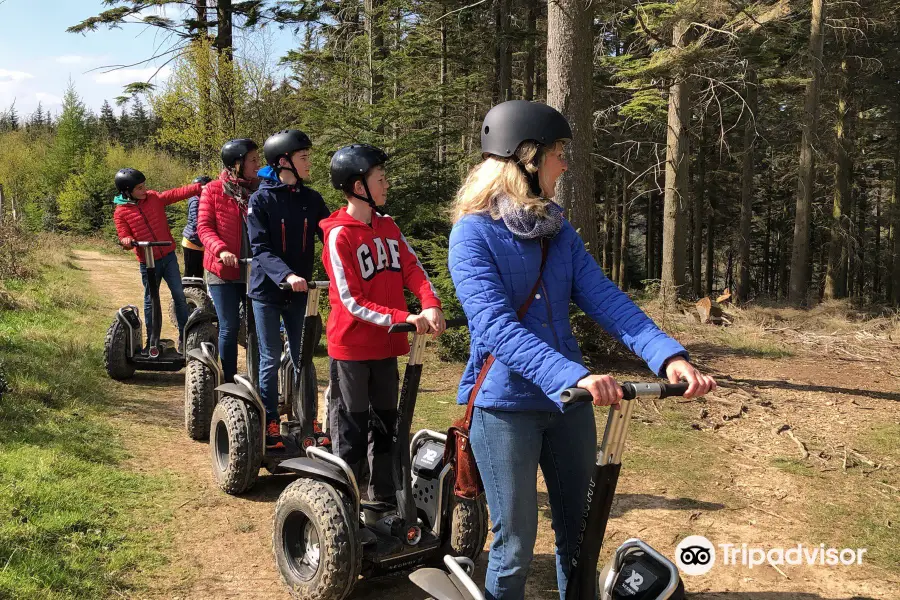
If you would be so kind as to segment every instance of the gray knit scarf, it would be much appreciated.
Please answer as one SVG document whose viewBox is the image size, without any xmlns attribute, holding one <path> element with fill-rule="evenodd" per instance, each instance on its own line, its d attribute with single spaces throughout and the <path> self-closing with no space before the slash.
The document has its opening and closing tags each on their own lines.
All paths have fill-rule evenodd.
<svg viewBox="0 0 900 600">
<path fill-rule="evenodd" d="M 506 195 L 495 199 L 495 206 L 506 226 L 516 236 L 524 239 L 551 238 L 557 235 L 561 229 L 563 217 L 562 209 L 552 201 L 548 201 L 546 207 L 546 215 L 542 217 L 515 204 Z"/>
</svg>

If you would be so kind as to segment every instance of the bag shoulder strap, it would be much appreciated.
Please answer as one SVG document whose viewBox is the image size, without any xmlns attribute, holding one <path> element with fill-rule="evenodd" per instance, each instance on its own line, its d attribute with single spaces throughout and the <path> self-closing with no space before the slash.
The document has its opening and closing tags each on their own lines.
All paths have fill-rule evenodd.
<svg viewBox="0 0 900 600">
<path fill-rule="evenodd" d="M 479 373 L 468 399 L 467 408 L 463 422 L 467 432 L 470 427 L 474 408 L 474 401 L 483 383 L 495 360 L 494 354 L 489 354 Z M 541 238 L 541 244 L 542 258 L 538 277 L 529 295 L 524 303 L 517 311 L 517 317 L 521 320 L 528 311 L 541 284 L 543 272 L 546 264 L 549 245 L 546 238 Z"/>
</svg>

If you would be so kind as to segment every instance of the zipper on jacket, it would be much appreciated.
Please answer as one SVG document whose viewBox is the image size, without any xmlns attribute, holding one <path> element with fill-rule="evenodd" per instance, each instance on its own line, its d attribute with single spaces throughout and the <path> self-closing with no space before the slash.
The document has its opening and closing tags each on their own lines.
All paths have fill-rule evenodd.
<svg viewBox="0 0 900 600">
<path fill-rule="evenodd" d="M 304 221 L 303 233 L 302 252 L 304 252 L 305 253 L 307 245 L 308 218 L 305 218 Z"/>
<path fill-rule="evenodd" d="M 282 247 L 282 252 L 286 254 L 286 232 L 285 221 L 282 217 L 281 221 L 281 225 Z"/>
<path fill-rule="evenodd" d="M 548 315 L 548 325 L 552 332 L 556 343 L 556 349 L 561 351 L 560 341 L 553 325 L 553 316 L 551 307 L 544 283 L 542 278 L 540 288 L 544 298 L 547 309 Z"/>
</svg>

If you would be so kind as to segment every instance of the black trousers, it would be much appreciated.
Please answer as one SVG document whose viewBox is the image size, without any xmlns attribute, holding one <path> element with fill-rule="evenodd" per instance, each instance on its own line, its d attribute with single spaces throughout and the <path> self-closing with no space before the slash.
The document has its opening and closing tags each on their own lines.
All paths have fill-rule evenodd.
<svg viewBox="0 0 900 600">
<path fill-rule="evenodd" d="M 391 468 L 391 454 L 393 430 L 396 420 L 399 395 L 399 374 L 397 357 L 387 359 L 360 361 L 330 360 L 330 372 L 331 388 L 329 404 L 329 427 L 334 453 L 347 462 L 353 470 L 361 489 L 363 485 L 363 476 L 367 457 L 369 474 L 368 499 L 379 501 L 395 501 L 395 493 Z"/>
<path fill-rule="evenodd" d="M 203 261 L 204 251 L 200 250 L 200 251 L 185 247 L 183 247 L 184 265 L 184 277 L 203 277 L 204 273 L 203 266 Z"/>
</svg>

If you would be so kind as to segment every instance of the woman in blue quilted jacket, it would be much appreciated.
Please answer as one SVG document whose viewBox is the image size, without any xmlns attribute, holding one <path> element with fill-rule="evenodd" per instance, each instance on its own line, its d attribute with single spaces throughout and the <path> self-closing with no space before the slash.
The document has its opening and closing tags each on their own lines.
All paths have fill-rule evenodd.
<svg viewBox="0 0 900 600">
<path fill-rule="evenodd" d="M 470 357 L 460 386 L 458 402 L 465 405 L 474 394 L 474 411 L 469 435 L 490 508 L 493 536 L 486 578 L 486 599 L 517 600 L 524 598 L 525 582 L 532 557 L 538 524 L 537 469 L 541 469 L 547 487 L 555 537 L 558 587 L 563 600 L 571 554 L 574 550 L 596 446 L 596 427 L 590 404 L 581 403 L 564 409 L 559 394 L 571 386 L 590 390 L 596 406 L 616 405 L 622 394 L 613 377 L 588 373 L 568 320 L 571 301 L 644 360 L 655 375 L 690 383 L 686 397 L 696 397 L 715 389 L 715 381 L 694 369 L 684 348 L 659 329 L 626 295 L 607 279 L 558 205 L 552 202 L 557 179 L 567 168 L 562 146 L 573 136 L 568 123 L 558 111 L 544 104 L 514 100 L 497 105 L 486 115 L 482 129 L 483 161 L 473 168 L 457 195 L 449 255 L 450 271 L 471 330 Z M 539 279 L 545 249 L 546 263 Z"/>
</svg>

